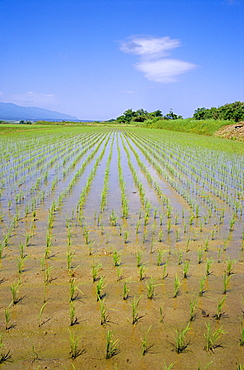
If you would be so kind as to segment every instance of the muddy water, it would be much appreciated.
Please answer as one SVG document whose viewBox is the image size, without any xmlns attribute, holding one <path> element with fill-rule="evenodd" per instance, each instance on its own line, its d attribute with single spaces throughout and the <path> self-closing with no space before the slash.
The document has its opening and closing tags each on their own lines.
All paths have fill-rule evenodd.
<svg viewBox="0 0 244 370">
<path fill-rule="evenodd" d="M 238 364 L 244 364 L 244 350 L 240 343 L 244 304 L 243 298 L 244 286 L 243 215 L 240 209 L 236 215 L 233 230 L 229 230 L 229 224 L 234 212 L 226 205 L 224 217 L 220 220 L 223 204 L 210 216 L 206 207 L 202 208 L 199 218 L 190 219 L 189 207 L 180 194 L 158 175 L 156 169 L 150 165 L 138 148 L 138 153 L 151 174 L 172 199 L 172 214 L 168 217 L 165 209 L 153 188 L 148 182 L 129 147 L 132 162 L 151 204 L 150 214 L 145 223 L 145 211 L 133 179 L 122 143 L 124 130 L 108 131 L 110 138 L 87 195 L 81 219 L 76 211 L 77 201 L 102 147 L 54 213 L 53 227 L 49 230 L 52 240 L 48 257 L 44 259 L 49 209 L 52 203 L 67 186 L 72 177 L 71 172 L 66 180 L 59 176 L 60 181 L 54 192 L 47 192 L 45 200 L 37 204 L 36 215 L 30 213 L 25 217 L 25 198 L 19 205 L 19 218 L 12 229 L 7 228 L 15 216 L 15 211 L 8 210 L 7 190 L 3 189 L 1 230 L 2 240 L 9 229 L 9 238 L 0 260 L 0 329 L 3 336 L 4 348 L 0 351 L 11 356 L 2 366 L 6 369 L 78 369 L 161 369 L 175 362 L 173 369 L 203 369 L 209 364 L 209 369 L 236 369 Z M 121 218 L 121 194 L 119 186 L 117 164 L 117 139 L 120 149 L 124 180 L 126 184 L 125 193 L 128 199 L 129 215 L 127 219 Z M 175 348 L 176 331 L 185 328 L 190 318 L 190 302 L 196 299 L 195 312 L 185 339 L 184 350 L 179 355 Z M 111 146 L 113 146 L 109 177 L 106 209 L 100 214 L 100 203 L 105 169 Z M 211 351 L 206 351 L 206 326 L 210 322 L 212 333 L 222 327 L 225 333 L 216 342 Z M 119 340 L 117 354 L 110 359 L 105 358 L 107 330 L 112 330 L 114 340 Z M 101 325 L 100 307 L 96 294 L 96 286 L 103 276 L 104 282 L 102 297 L 106 310 L 107 323 Z M 76 288 L 73 303 L 77 320 L 76 325 L 70 326 L 70 282 L 74 278 Z M 70 359 L 70 332 L 77 338 L 78 351 L 77 359 Z M 19 245 L 21 241 L 24 245 L 24 264 L 22 273 L 18 273 Z M 139 299 L 137 322 L 132 326 L 132 302 Z M 10 285 L 19 281 L 17 301 L 13 306 Z M 225 295 L 224 290 L 223 275 L 230 267 L 230 273 Z M 110 224 L 109 217 L 114 209 L 118 217 L 115 227 Z M 94 264 L 100 265 L 96 282 L 92 278 L 92 268 Z M 119 266 L 114 266 L 113 254 L 116 249 L 120 255 Z M 217 306 L 225 297 L 219 320 L 216 320 Z M 129 288 L 128 298 L 123 300 L 123 287 L 126 282 Z M 6 329 L 4 310 L 9 307 L 10 319 Z M 179 290 L 175 298 L 175 279 L 177 275 L 180 282 Z M 147 297 L 151 280 L 154 292 L 151 300 Z M 72 253 L 71 267 L 68 271 L 67 251 Z M 199 296 L 200 280 L 205 277 L 202 296 Z M 138 264 L 138 251 L 141 255 L 140 264 L 143 268 L 141 279 Z M 142 339 L 147 337 L 146 352 L 143 356 Z M 29 242 L 25 247 L 26 232 L 31 234 Z M 94 134 L 94 128 L 86 132 L 88 138 Z M 188 260 L 189 266 L 184 279 L 184 269 Z M 51 178 L 47 180 L 47 187 L 51 186 Z M 46 301 L 41 317 L 40 309 Z M 50 276 L 44 285 L 49 270 Z M 201 259 L 198 250 L 202 250 Z"/>
</svg>

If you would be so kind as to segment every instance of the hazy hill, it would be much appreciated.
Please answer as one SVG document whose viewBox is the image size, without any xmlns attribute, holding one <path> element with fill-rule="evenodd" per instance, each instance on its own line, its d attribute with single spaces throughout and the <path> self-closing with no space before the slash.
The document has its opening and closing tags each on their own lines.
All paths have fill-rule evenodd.
<svg viewBox="0 0 244 370">
<path fill-rule="evenodd" d="M 20 106 L 10 103 L 4 103 L 0 102 L 0 119 L 5 120 L 17 120 L 15 121 L 22 120 L 55 120 L 78 120 L 78 118 L 73 116 L 62 113 L 41 108 L 33 107 L 26 107 Z"/>
</svg>

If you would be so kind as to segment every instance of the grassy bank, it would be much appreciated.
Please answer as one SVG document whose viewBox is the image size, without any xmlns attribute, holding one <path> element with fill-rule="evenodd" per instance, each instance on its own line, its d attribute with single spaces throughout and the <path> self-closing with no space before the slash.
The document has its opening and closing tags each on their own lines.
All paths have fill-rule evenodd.
<svg viewBox="0 0 244 370">
<path fill-rule="evenodd" d="M 164 129 L 169 130 L 183 132 L 188 132 L 211 136 L 222 127 L 228 124 L 234 124 L 234 121 L 216 120 L 211 119 L 209 120 L 195 120 L 191 118 L 185 119 L 167 120 L 163 120 L 157 117 L 158 118 L 151 119 L 144 121 L 144 126 L 150 128 Z"/>
</svg>

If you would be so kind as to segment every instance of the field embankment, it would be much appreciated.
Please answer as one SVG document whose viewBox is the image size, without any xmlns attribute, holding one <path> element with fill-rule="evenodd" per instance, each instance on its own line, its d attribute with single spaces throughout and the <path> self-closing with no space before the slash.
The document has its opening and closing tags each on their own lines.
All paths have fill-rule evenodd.
<svg viewBox="0 0 244 370">
<path fill-rule="evenodd" d="M 233 121 L 219 120 L 210 119 L 206 120 L 197 120 L 190 118 L 186 119 L 166 120 L 157 117 L 157 118 L 146 120 L 143 125 L 148 128 L 153 128 L 162 129 L 181 132 L 194 133 L 202 135 L 206 135 L 210 136 L 215 135 L 226 138 L 234 140 L 239 140 L 243 141 L 244 137 L 244 133 L 243 124 L 239 124 Z"/>
</svg>

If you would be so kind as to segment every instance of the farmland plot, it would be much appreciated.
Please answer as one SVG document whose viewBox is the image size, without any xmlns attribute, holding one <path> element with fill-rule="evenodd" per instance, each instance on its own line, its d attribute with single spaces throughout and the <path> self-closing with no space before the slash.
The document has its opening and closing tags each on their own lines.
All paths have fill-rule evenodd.
<svg viewBox="0 0 244 370">
<path fill-rule="evenodd" d="M 235 152 L 229 149 L 233 144 L 220 139 L 204 138 L 190 135 L 134 128 L 124 129 L 65 127 L 33 127 L 18 133 L 5 131 L 1 136 L 0 170 L 1 176 L 0 211 L 1 223 L 0 266 L 0 363 L 6 369 L 136 369 L 199 369 L 240 369 L 244 362 L 244 229 L 243 225 L 244 187 L 243 151 L 237 142 Z"/>
</svg>

